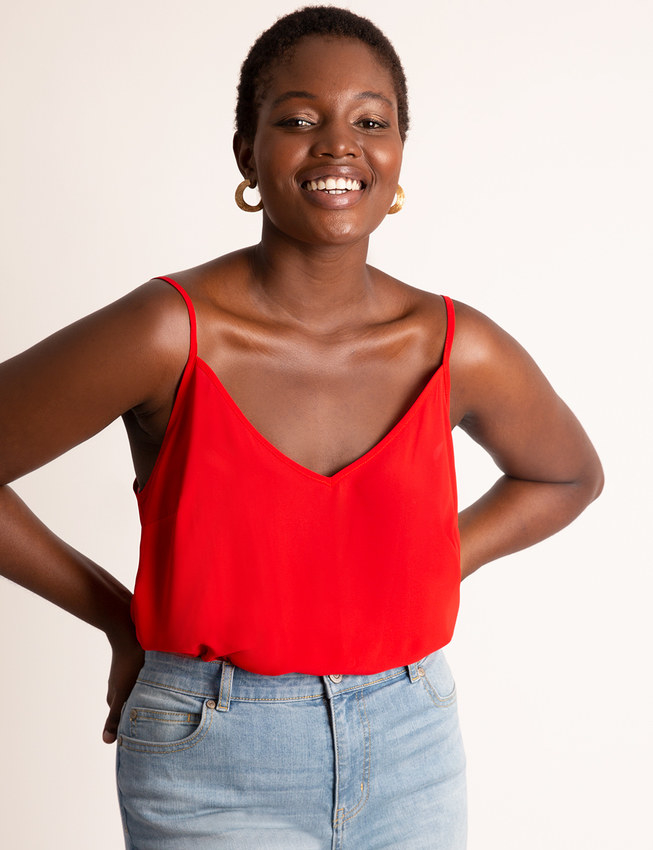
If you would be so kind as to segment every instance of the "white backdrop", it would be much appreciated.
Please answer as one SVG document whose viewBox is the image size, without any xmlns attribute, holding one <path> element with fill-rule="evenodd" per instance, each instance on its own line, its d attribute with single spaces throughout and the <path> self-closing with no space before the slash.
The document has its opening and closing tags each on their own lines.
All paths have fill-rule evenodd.
<svg viewBox="0 0 653 850">
<path fill-rule="evenodd" d="M 471 850 L 640 850 L 651 845 L 651 593 L 651 377 L 647 362 L 650 315 L 652 205 L 653 7 L 649 0 L 493 0 L 384 1 L 348 5 L 375 20 L 394 41 L 408 73 L 413 120 L 401 179 L 408 198 L 403 212 L 384 223 L 372 246 L 372 262 L 413 284 L 467 301 L 489 314 L 524 343 L 586 426 L 606 466 L 606 492 L 573 526 L 538 547 L 486 567 L 464 584 L 460 621 L 448 654 L 457 679 L 469 770 Z M 239 175 L 231 156 L 232 115 L 239 65 L 255 36 L 293 3 L 250 0 L 245 15 L 216 0 L 25 0 L 21 4 L 5 1 L 0 46 L 1 152 L 0 355 L 7 357 L 157 274 L 172 272 L 257 240 L 259 218 L 239 212 L 232 200 Z M 0 846 L 18 849 L 116 850 L 122 841 L 113 781 L 114 748 L 101 743 L 108 650 L 104 636 L 5 580 L 0 585 L 0 726 L 2 730 Z M 132 585 L 137 559 L 138 527 L 127 442 L 118 423 L 99 436 L 17 484 L 18 491 L 56 532 Z M 488 487 L 496 473 L 481 451 L 462 435 L 456 442 L 462 505 Z"/>
</svg>

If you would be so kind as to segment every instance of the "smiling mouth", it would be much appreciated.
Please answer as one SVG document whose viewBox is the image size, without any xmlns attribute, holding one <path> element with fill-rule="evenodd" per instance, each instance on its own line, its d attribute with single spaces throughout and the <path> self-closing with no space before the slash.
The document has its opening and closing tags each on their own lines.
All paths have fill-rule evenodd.
<svg viewBox="0 0 653 850">
<path fill-rule="evenodd" d="M 365 184 L 358 180 L 349 178 L 337 177 L 327 177 L 316 180 L 305 181 L 301 187 L 307 191 L 318 191 L 333 195 L 338 195 L 353 191 L 360 191 L 364 188 Z"/>
</svg>

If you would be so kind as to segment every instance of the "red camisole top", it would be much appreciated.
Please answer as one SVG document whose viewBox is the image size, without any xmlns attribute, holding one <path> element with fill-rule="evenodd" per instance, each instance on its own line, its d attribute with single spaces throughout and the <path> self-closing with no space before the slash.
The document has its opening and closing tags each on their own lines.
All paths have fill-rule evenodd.
<svg viewBox="0 0 653 850">
<path fill-rule="evenodd" d="M 139 642 L 146 649 L 180 653 L 211 660 L 222 657 L 251 672 L 272 675 L 294 672 L 322 675 L 333 673 L 369 674 L 412 663 L 450 641 L 459 605 L 460 556 L 454 462 L 449 413 L 449 359 L 454 331 L 454 308 L 446 297 L 448 324 L 443 361 L 412 406 L 378 444 L 332 476 L 321 475 L 290 459 L 263 437 L 244 416 L 211 368 L 197 354 L 195 313 L 189 296 L 173 279 L 162 278 L 181 292 L 190 316 L 190 351 L 165 436 L 152 475 L 137 496 L 142 529 L 139 564 L 132 607 Z"/>
</svg>

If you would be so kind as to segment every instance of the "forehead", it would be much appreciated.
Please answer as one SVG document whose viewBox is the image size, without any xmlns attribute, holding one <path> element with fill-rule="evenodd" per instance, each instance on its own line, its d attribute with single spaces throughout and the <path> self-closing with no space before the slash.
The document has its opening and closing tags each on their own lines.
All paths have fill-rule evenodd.
<svg viewBox="0 0 653 850">
<path fill-rule="evenodd" d="M 334 93 L 340 91 L 374 91 L 382 94 L 396 104 L 396 93 L 391 73 L 375 51 L 362 41 L 348 37 L 320 36 L 305 36 L 286 54 L 273 62 L 270 66 L 260 93 L 261 100 L 271 102 L 284 91 L 297 90 Z"/>
</svg>

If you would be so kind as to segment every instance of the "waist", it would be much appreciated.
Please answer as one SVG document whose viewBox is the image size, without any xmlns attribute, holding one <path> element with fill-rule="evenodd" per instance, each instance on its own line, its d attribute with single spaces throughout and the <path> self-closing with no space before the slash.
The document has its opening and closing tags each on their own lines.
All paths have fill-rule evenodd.
<svg viewBox="0 0 653 850">
<path fill-rule="evenodd" d="M 139 681 L 164 688 L 211 699 L 217 699 L 218 708 L 227 708 L 230 700 L 266 702 L 290 701 L 332 697 L 338 694 L 380 685 L 401 677 L 407 677 L 414 682 L 425 676 L 428 669 L 435 662 L 441 651 L 434 652 L 427 656 L 409 664 L 370 674 L 340 674 L 337 670 L 324 676 L 301 673 L 288 673 L 274 676 L 255 673 L 234 666 L 231 662 L 221 659 L 205 661 L 198 657 L 155 651 L 147 651 L 144 666 L 139 675 Z"/>
</svg>

